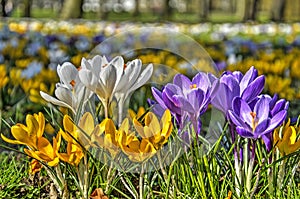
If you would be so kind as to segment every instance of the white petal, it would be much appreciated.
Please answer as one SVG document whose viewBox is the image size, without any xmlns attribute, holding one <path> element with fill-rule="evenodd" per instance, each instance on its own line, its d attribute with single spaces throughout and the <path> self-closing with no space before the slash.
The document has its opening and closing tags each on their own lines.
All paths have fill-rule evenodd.
<svg viewBox="0 0 300 199">
<path fill-rule="evenodd" d="M 40 92 L 41 97 L 47 101 L 56 105 L 69 108 L 72 112 L 73 111 L 74 114 L 75 112 L 75 111 L 71 106 L 66 103 L 62 101 L 58 100 L 55 98 L 41 91 Z"/>
<path fill-rule="evenodd" d="M 71 91 L 67 89 L 62 87 L 58 87 L 57 89 L 56 87 L 55 94 L 55 95 L 58 99 L 59 100 L 64 102 L 68 104 L 72 107 L 74 107 L 73 104 L 72 97 L 72 93 Z"/>
<path fill-rule="evenodd" d="M 130 89 L 131 90 L 127 92 L 131 92 L 135 90 L 145 84 L 150 78 L 153 72 L 153 65 L 151 64 L 149 64 L 143 71 L 135 83 Z"/>
<path fill-rule="evenodd" d="M 112 94 L 115 87 L 116 82 L 117 70 L 114 66 L 109 64 L 109 65 L 102 69 L 101 74 L 100 80 L 101 78 L 100 84 L 102 84 L 105 89 L 107 99 L 108 98 L 110 98 Z"/>
<path fill-rule="evenodd" d="M 78 71 L 76 67 L 72 64 L 68 62 L 66 62 L 61 66 L 60 71 L 60 75 L 59 77 L 61 81 L 62 82 L 67 85 L 70 86 L 70 82 L 73 80 L 75 80 L 78 73 Z"/>
</svg>

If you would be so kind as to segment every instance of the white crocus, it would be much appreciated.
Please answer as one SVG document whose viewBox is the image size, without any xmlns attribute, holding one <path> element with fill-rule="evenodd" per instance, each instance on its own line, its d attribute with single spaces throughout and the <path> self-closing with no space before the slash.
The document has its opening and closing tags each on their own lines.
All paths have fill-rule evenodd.
<svg viewBox="0 0 300 199">
<path fill-rule="evenodd" d="M 108 62 L 106 58 L 98 55 L 91 59 L 92 60 L 87 60 L 83 58 L 81 64 L 82 68 L 79 72 L 79 77 L 82 82 L 85 86 L 96 94 L 102 103 L 105 110 L 105 117 L 108 118 L 108 110 L 115 91 L 115 89 L 119 82 L 121 78 L 123 72 L 124 66 L 124 62 L 123 58 L 119 56 L 115 57 L 112 61 Z"/>
<path fill-rule="evenodd" d="M 92 94 L 89 90 L 85 88 L 84 84 L 80 81 L 78 74 L 78 70 L 72 63 L 66 62 L 62 64 L 64 65 L 58 65 L 57 70 L 58 75 L 60 79 L 60 82 L 56 84 L 55 94 L 56 98 L 51 96 L 48 94 L 41 91 L 40 90 L 40 95 L 47 101 L 59 106 L 61 106 L 69 108 L 74 114 L 78 113 L 82 114 L 81 113 L 82 108 L 79 112 L 79 109 L 81 106 L 84 107 L 87 101 L 88 101 Z"/>
<path fill-rule="evenodd" d="M 150 64 L 142 71 L 142 63 L 140 59 L 136 59 L 134 60 L 129 62 L 125 65 L 123 73 L 120 81 L 117 86 L 115 90 L 115 96 L 117 100 L 118 104 L 119 116 L 119 124 L 121 124 L 123 119 L 122 114 L 123 116 L 123 110 L 126 99 L 137 89 L 145 84 L 150 78 L 152 74 L 153 70 L 153 66 L 154 65 Z"/>
</svg>

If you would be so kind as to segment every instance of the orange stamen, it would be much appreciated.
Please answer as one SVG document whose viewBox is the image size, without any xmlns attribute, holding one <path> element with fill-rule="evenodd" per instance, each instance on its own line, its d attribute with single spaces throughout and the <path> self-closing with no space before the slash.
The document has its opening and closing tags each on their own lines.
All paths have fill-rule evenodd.
<svg viewBox="0 0 300 199">
<path fill-rule="evenodd" d="M 252 117 L 252 124 L 253 132 L 255 130 L 258 124 L 258 122 L 256 116 L 257 116 L 255 112 L 250 112 L 250 114 Z"/>
<path fill-rule="evenodd" d="M 197 88 L 197 85 L 195 84 L 193 84 L 189 86 L 191 87 L 189 88 L 193 89 Z"/>
<path fill-rule="evenodd" d="M 69 83 L 73 86 L 71 87 L 74 87 L 76 82 L 74 81 L 76 80 L 73 80 Z"/>
</svg>

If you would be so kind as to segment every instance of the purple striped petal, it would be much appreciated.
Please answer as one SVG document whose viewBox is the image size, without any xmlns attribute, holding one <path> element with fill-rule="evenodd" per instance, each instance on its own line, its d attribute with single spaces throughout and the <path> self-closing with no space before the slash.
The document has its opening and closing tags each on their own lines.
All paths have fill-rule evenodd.
<svg viewBox="0 0 300 199">
<path fill-rule="evenodd" d="M 261 99 L 259 99 L 259 100 L 256 104 L 254 108 L 254 112 L 256 113 L 256 118 L 260 121 L 266 120 L 269 116 L 269 101 L 270 100 L 266 99 L 263 95 Z"/>
<path fill-rule="evenodd" d="M 260 136 L 264 134 L 267 133 L 266 130 L 268 127 L 270 123 L 270 119 L 265 119 L 267 120 L 260 121 L 258 125 L 256 127 L 254 133 L 255 138 L 257 138 L 262 137 Z"/>
<path fill-rule="evenodd" d="M 243 91 L 242 86 L 240 83 L 241 88 L 240 91 L 242 92 L 241 95 L 242 98 L 246 100 L 244 101 L 250 102 L 254 99 L 263 91 L 265 82 L 265 78 L 264 76 L 260 76 L 257 78 L 246 87 L 245 88 Z"/>
<path fill-rule="evenodd" d="M 271 119 L 269 127 L 266 129 L 266 133 L 267 132 L 273 131 L 276 128 L 282 124 L 285 119 L 287 115 L 287 111 L 285 110 L 283 110 L 279 112 Z"/>
<path fill-rule="evenodd" d="M 240 82 L 240 87 L 241 91 L 243 91 L 247 88 L 250 83 L 254 81 L 254 80 L 258 75 L 258 73 L 256 69 L 252 66 L 246 73 L 243 77 L 241 81 Z"/>
<path fill-rule="evenodd" d="M 244 129 L 246 128 L 241 127 L 237 126 L 239 127 L 236 127 L 236 130 L 239 135 L 246 138 L 253 138 L 254 135 L 253 135 L 251 131 Z"/>
</svg>

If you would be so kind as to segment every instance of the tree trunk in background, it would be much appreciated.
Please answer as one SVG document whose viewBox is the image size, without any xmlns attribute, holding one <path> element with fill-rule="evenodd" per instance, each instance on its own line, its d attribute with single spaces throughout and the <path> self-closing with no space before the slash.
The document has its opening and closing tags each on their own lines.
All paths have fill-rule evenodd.
<svg viewBox="0 0 300 199">
<path fill-rule="evenodd" d="M 286 0 L 273 0 L 271 12 L 271 19 L 274 21 L 283 21 L 284 19 L 284 13 L 286 5 Z"/>
<path fill-rule="evenodd" d="M 259 0 L 246 0 L 245 3 L 245 10 L 244 19 L 245 21 L 250 20 L 255 21 L 257 17 L 258 6 Z"/>
<path fill-rule="evenodd" d="M 208 13 L 209 15 L 210 5 L 210 0 L 199 0 L 200 5 L 199 12 L 200 10 L 199 15 L 201 21 L 207 21 Z"/>
<path fill-rule="evenodd" d="M 140 0 L 135 0 L 135 9 L 133 15 L 135 17 L 139 16 L 140 14 L 140 9 L 139 8 L 140 4 Z"/>
<path fill-rule="evenodd" d="M 108 11 L 106 7 L 107 0 L 100 0 L 100 4 L 99 13 L 100 11 L 99 15 L 102 20 L 106 20 L 108 17 L 109 12 Z"/>
<path fill-rule="evenodd" d="M 24 0 L 24 17 L 31 17 L 31 10 L 32 0 Z"/>
<path fill-rule="evenodd" d="M 61 16 L 62 19 L 65 19 L 78 18 L 82 17 L 83 12 L 82 8 L 83 2 L 83 0 L 65 0 L 63 6 Z"/>
<path fill-rule="evenodd" d="M 260 2 L 259 0 L 253 0 L 252 12 L 250 16 L 250 19 L 255 21 L 256 19 L 257 21 L 258 6 Z"/>
<path fill-rule="evenodd" d="M 7 14 L 5 9 L 6 1 L 7 0 L 1 0 L 2 11 L 2 15 L 3 17 L 7 17 Z"/>
<path fill-rule="evenodd" d="M 164 11 L 164 13 L 163 14 L 165 19 L 170 19 L 173 13 L 173 10 L 171 6 L 170 5 L 171 0 L 165 0 Z"/>
</svg>

